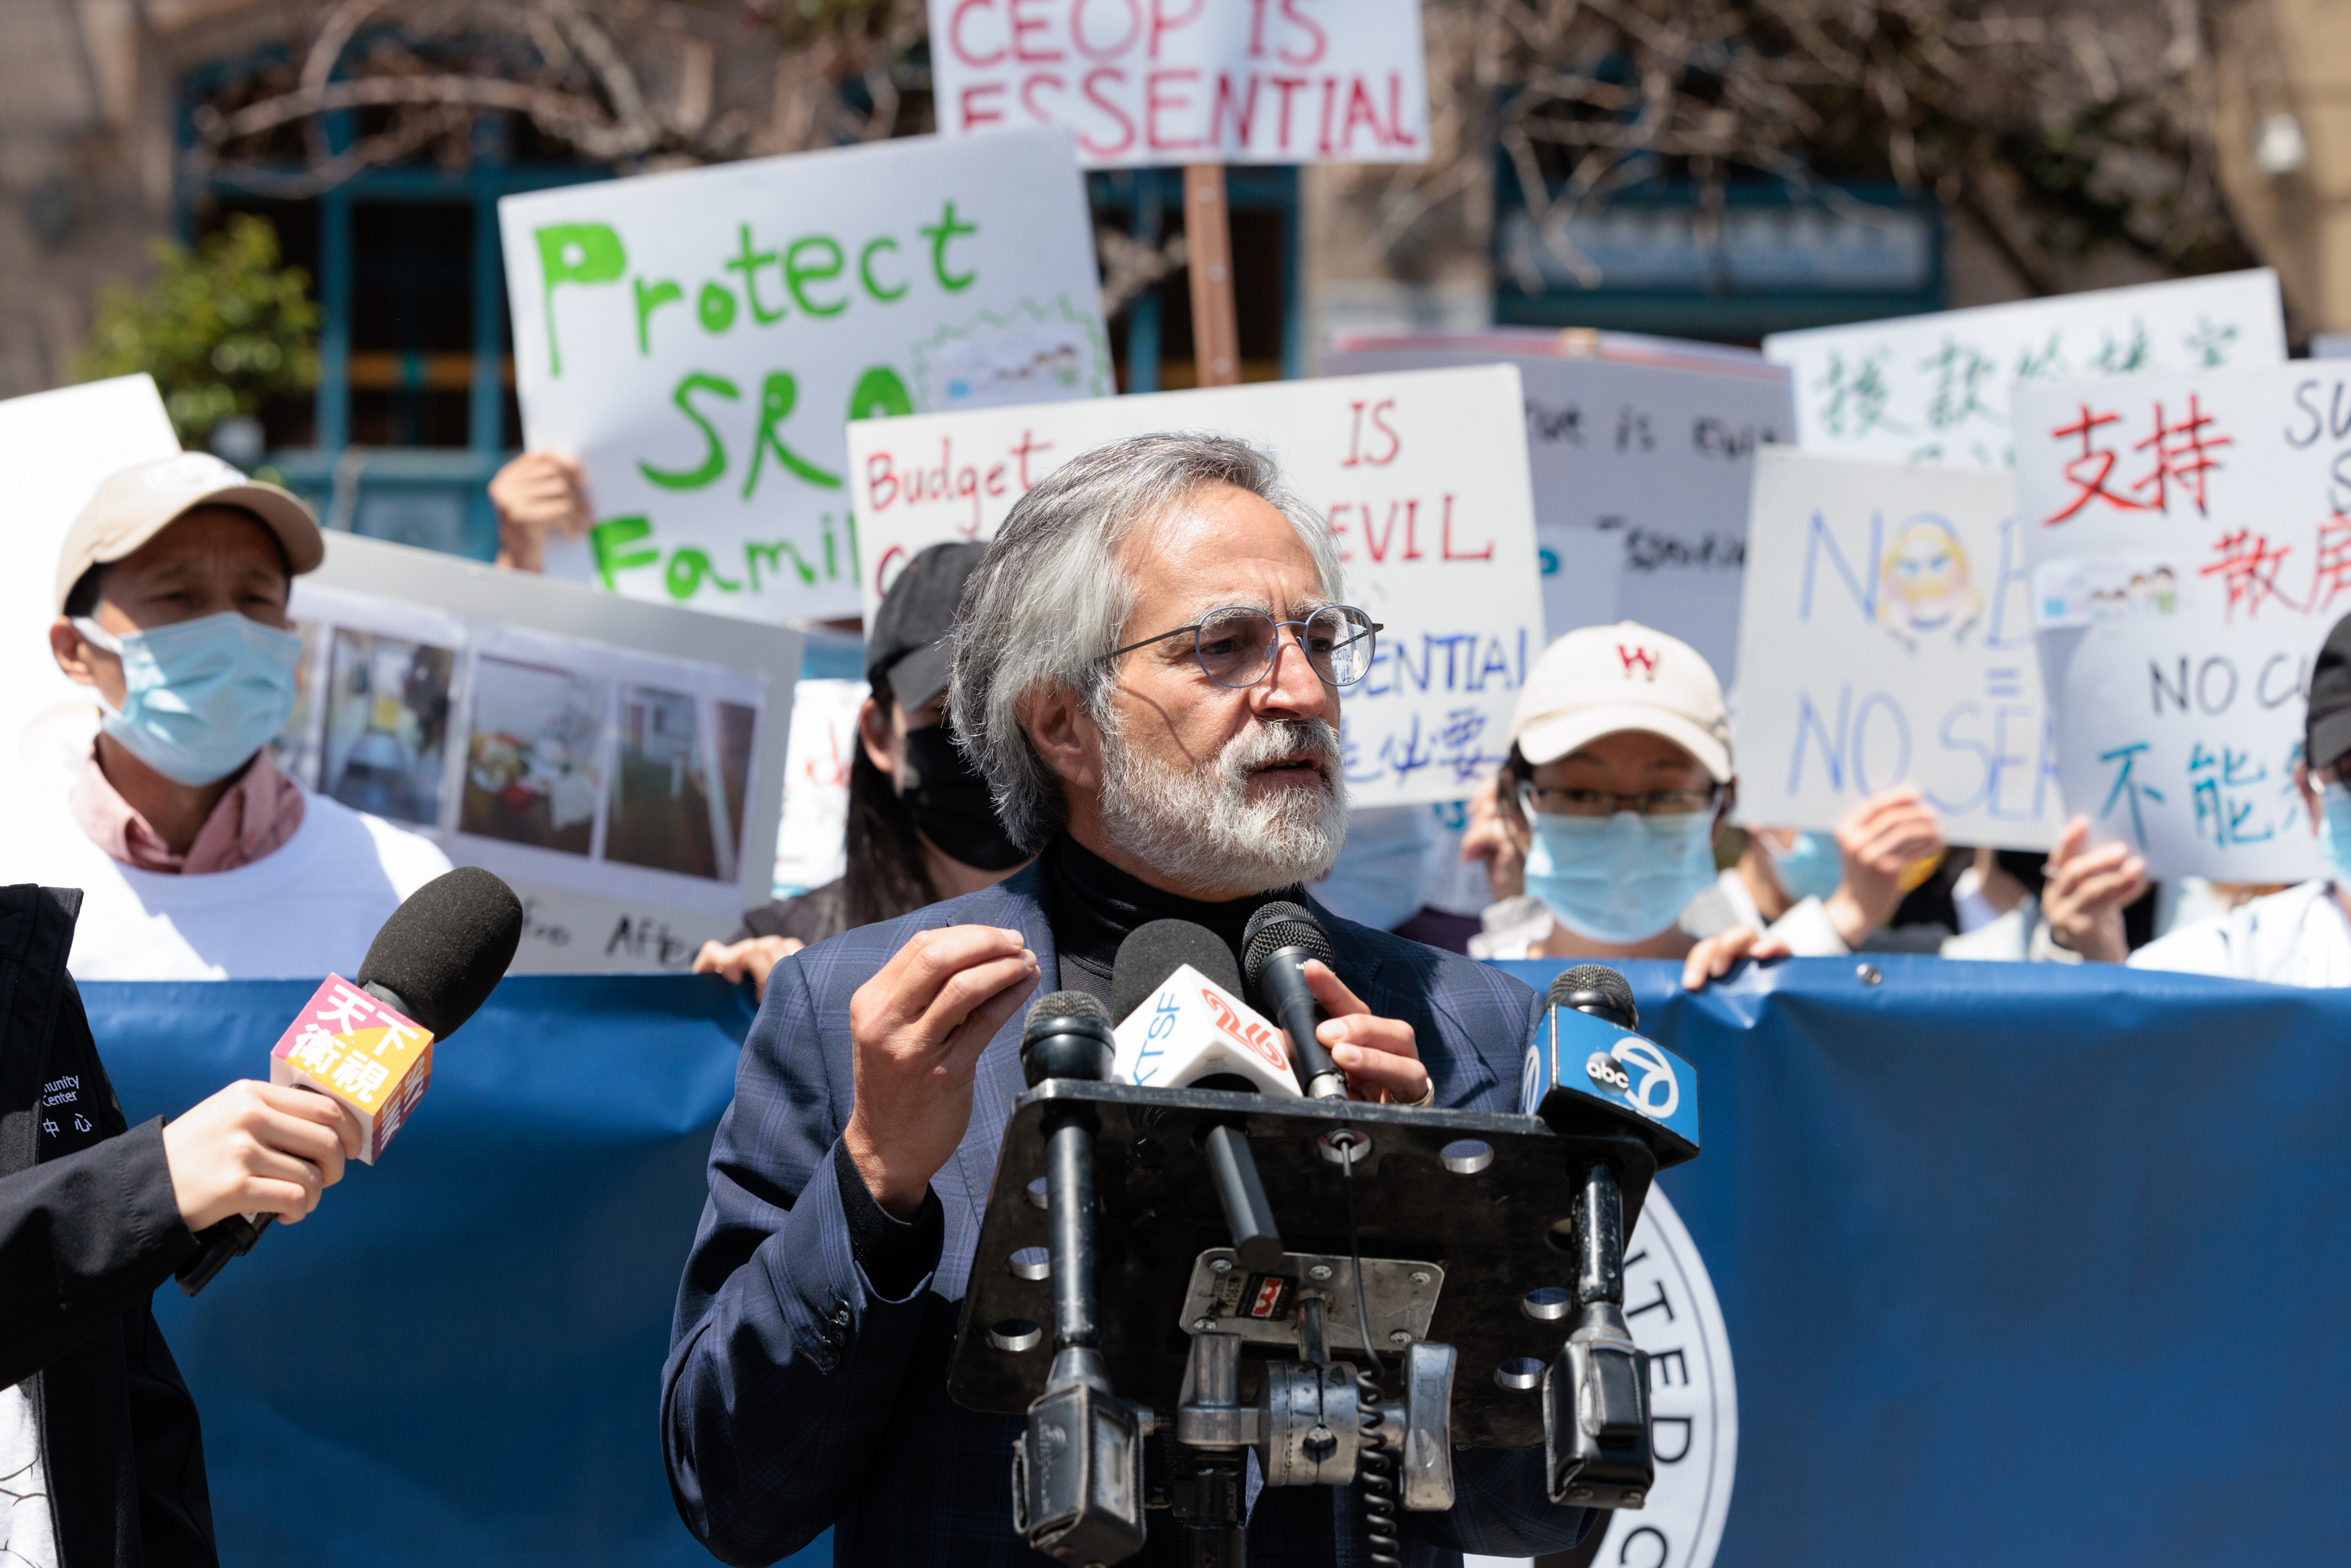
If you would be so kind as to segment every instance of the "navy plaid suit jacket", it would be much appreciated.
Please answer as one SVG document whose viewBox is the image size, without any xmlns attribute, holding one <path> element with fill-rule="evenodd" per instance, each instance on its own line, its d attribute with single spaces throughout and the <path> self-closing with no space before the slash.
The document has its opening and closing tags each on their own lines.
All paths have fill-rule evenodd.
<svg viewBox="0 0 2351 1568">
<path fill-rule="evenodd" d="M 852 1109 L 850 997 L 916 931 L 971 922 L 1022 931 L 1040 962 L 1040 992 L 1058 988 L 1060 967 L 1034 865 L 999 885 L 820 943 L 777 965 L 741 1056 L 735 1099 L 716 1131 L 708 1166 L 709 1196 L 681 1289 L 664 1383 L 662 1435 L 674 1495 L 685 1523 L 723 1561 L 746 1565 L 772 1563 L 835 1525 L 834 1559 L 843 1564 L 1011 1565 L 1050 1562 L 1021 1543 L 1011 1527 L 1008 1458 L 1019 1420 L 963 1410 L 945 1392 L 957 1320 L 1011 1103 L 1026 1087 L 1018 1052 L 1023 1012 L 1015 1012 L 977 1063 L 972 1121 L 955 1158 L 932 1179 L 945 1215 L 944 1250 L 932 1273 L 900 1301 L 877 1297 L 853 1259 L 831 1151 Z M 1336 972 L 1375 1013 L 1410 1021 L 1441 1105 L 1510 1110 L 1539 998 L 1519 981 L 1473 962 L 1317 911 L 1337 954 Z M 1456 1456 L 1457 1507 L 1446 1513 L 1405 1512 L 1407 1562 L 1430 1568 L 1458 1563 L 1460 1550 L 1520 1556 L 1573 1546 L 1593 1515 L 1546 1501 L 1540 1451 L 1460 1450 Z M 1356 1488 L 1265 1488 L 1250 1512 L 1252 1565 L 1360 1563 L 1365 1556 Z"/>
</svg>

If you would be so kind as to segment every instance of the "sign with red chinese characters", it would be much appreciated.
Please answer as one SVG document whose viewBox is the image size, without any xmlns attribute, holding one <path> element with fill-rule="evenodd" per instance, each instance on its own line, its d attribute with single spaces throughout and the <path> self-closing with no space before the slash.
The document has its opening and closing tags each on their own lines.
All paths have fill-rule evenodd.
<svg viewBox="0 0 2351 1568">
<path fill-rule="evenodd" d="M 422 1097 L 431 1077 L 433 1034 L 350 981 L 330 974 L 288 1027 L 272 1051 L 271 1082 L 306 1087 L 340 1101 L 358 1117 L 364 1134 L 358 1158 L 371 1166 Z"/>
<path fill-rule="evenodd" d="M 2351 369 L 2299 361 L 2243 371 L 2021 389 L 2016 403 L 2018 514 L 2032 566 L 2032 617 L 2058 741 L 2058 766 L 2068 809 L 2089 815 L 2098 839 L 2140 849 L 2157 879 L 2193 874 L 2232 883 L 2293 883 L 2321 873 L 2311 817 L 2296 782 L 2311 664 L 2329 628 L 2351 611 Z"/>
<path fill-rule="evenodd" d="M 1430 158 L 1424 41 L 1418 0 L 929 0 L 931 57 L 938 126 L 950 138 L 1007 127 L 1065 127 L 1074 132 L 1080 163 L 1093 167 L 1172 166 L 1192 163 L 1422 163 Z"/>
</svg>

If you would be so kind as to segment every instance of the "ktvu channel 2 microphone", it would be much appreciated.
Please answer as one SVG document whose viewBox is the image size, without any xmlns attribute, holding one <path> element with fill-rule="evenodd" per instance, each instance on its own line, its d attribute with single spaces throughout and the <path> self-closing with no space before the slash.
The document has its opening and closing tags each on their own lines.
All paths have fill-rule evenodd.
<svg viewBox="0 0 2351 1568">
<path fill-rule="evenodd" d="M 513 959 L 524 925 L 520 900 L 502 880 L 480 868 L 460 867 L 426 883 L 401 904 L 379 930 L 352 982 L 330 974 L 281 1036 L 271 1054 L 271 1082 L 308 1089 L 337 1100 L 355 1115 L 363 1133 L 358 1159 L 371 1166 L 421 1099 L 430 1080 L 434 1045 L 447 1039 L 479 1009 Z M 203 1233 L 204 1249 L 176 1274 L 184 1294 L 198 1294 L 231 1259 L 248 1250 L 275 1217 L 233 1216 Z"/>
<path fill-rule="evenodd" d="M 1641 1506 L 1653 1482 L 1655 1467 L 1650 1437 L 1648 1357 L 1634 1344 L 1623 1309 L 1623 1207 L 1619 1169 L 1603 1157 L 1584 1167 L 1575 1206 L 1575 1327 L 1543 1378 L 1547 1490 L 1555 1503 L 1606 1508 Z M 1687 1062 L 1636 1032 L 1638 1015 L 1630 987 L 1619 972 L 1591 964 L 1566 970 L 1553 981 L 1529 1047 L 1522 1074 L 1520 1108 L 1565 1134 L 1632 1134 L 1663 1168 L 1698 1154 L 1698 1080 Z"/>
</svg>

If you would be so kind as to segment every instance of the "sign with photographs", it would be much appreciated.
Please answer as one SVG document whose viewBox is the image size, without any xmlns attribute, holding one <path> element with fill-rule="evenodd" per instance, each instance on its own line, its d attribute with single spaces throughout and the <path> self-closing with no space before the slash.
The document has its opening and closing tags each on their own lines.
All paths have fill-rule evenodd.
<svg viewBox="0 0 2351 1568">
<path fill-rule="evenodd" d="M 2025 389 L 2018 400 L 2018 504 L 2032 560 L 2040 654 L 2059 737 L 2058 763 L 2069 805 L 2090 816 L 2096 837 L 2142 851 L 2156 879 L 2198 874 L 2228 883 L 2294 883 L 2322 873 L 2312 824 L 2296 786 L 2311 668 L 2328 631 L 2351 607 L 2351 366 L 2298 361 L 2231 372 Z"/>
<path fill-rule="evenodd" d="M 925 137 L 507 196 L 499 204 L 526 444 L 571 453 L 585 465 L 596 521 L 587 539 L 550 545 L 547 570 L 625 597 L 770 622 L 855 614 L 859 571 L 844 473 L 843 423 L 855 417 L 1104 396 L 1114 390 L 1090 220 L 1067 132 L 1031 129 L 966 143 Z"/>
<path fill-rule="evenodd" d="M 2049 849 L 2065 818 L 2056 769 L 2056 740 L 2045 709 L 2032 630 L 2031 572 L 2011 476 L 1818 457 L 1784 447 L 1765 447 L 1756 461 L 1739 695 L 1733 718 L 1740 779 L 1739 815 L 1743 822 L 1831 831 L 1864 798 L 1903 783 L 1918 787 L 1951 841 L 2019 849 Z"/>
<path fill-rule="evenodd" d="M 913 554 L 936 542 L 989 538 L 1024 492 L 1069 458 L 1115 439 L 1160 431 L 1216 432 L 1240 437 L 1274 455 L 1290 486 L 1320 512 L 1338 538 L 1352 601 L 1382 625 L 1369 674 L 1343 693 L 1343 758 L 1351 803 L 1367 808 L 1463 799 L 1507 757 L 1510 712 L 1544 641 L 1518 369 L 1490 365 L 1179 392 L 1099 401 L 854 423 L 850 441 L 869 619 L 894 574 Z"/>
<path fill-rule="evenodd" d="M 1008 127 L 1064 126 L 1075 133 L 1077 156 L 1088 167 L 1168 166 L 1191 163 L 1422 163 L 1430 156 L 1424 39 L 1418 0 L 1268 0 L 1142 4 L 1137 0 L 928 0 L 938 123 L 948 135 L 961 136 Z"/>
<path fill-rule="evenodd" d="M 1799 444 L 1820 455 L 2000 468 L 2014 465 L 2011 410 L 2029 386 L 2130 375 L 2171 374 L 2282 363 L 2287 355 L 2277 275 L 2257 269 L 1897 319 L 1773 334 L 1764 340 L 1765 355 L 1793 372 Z"/>
<path fill-rule="evenodd" d="M 1630 619 L 1676 636 L 1700 652 L 1728 688 L 1736 677 L 1750 474 L 1759 445 L 1789 440 L 1794 427 L 1786 371 L 1750 351 L 1613 333 L 1495 329 L 1484 331 L 1348 337 L 1322 362 L 1332 375 L 1508 361 L 1518 366 L 1525 393 L 1524 430 L 1535 499 L 1546 635 Z"/>
<path fill-rule="evenodd" d="M 527 925 L 517 971 L 623 971 L 685 968 L 704 940 L 727 936 L 745 910 L 768 899 L 799 634 L 654 605 L 621 605 L 585 589 L 356 537 L 330 533 L 326 564 L 297 581 L 290 607 L 307 648 L 298 707 L 275 748 L 282 768 L 312 789 L 434 839 L 456 863 L 480 865 L 512 883 L 526 901 Z"/>
</svg>

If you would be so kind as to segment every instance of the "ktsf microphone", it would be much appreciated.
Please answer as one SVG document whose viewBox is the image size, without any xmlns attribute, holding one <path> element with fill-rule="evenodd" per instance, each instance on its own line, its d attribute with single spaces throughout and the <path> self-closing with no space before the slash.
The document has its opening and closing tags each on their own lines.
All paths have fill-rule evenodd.
<svg viewBox="0 0 2351 1568">
<path fill-rule="evenodd" d="M 1594 1158 L 1583 1168 L 1574 1211 L 1575 1326 L 1544 1376 L 1542 1392 L 1548 1490 L 1553 1502 L 1604 1508 L 1641 1507 L 1654 1480 L 1648 1357 L 1633 1342 L 1624 1312 L 1622 1171 L 1607 1158 Z M 1623 976 L 1603 966 L 1580 966 L 1560 974 L 1551 987 L 1521 1071 L 1520 1107 L 1564 1134 L 1630 1134 L 1646 1146 L 1660 1168 L 1695 1157 L 1699 1149 L 1696 1078 L 1687 1063 L 1635 1031 L 1638 1009 Z"/>
<path fill-rule="evenodd" d="M 1164 919 L 1138 927 L 1122 942 L 1113 963 L 1112 995 L 1117 1051 L 1111 1080 L 1157 1088 L 1200 1087 L 1296 1097 L 1300 1092 L 1280 1031 L 1239 998 L 1239 972 L 1227 946 L 1205 927 L 1181 919 Z"/>
<path fill-rule="evenodd" d="M 362 1127 L 359 1160 L 372 1165 L 420 1100 L 431 1077 L 434 1047 L 461 1027 L 485 1001 L 513 958 L 522 930 L 523 910 L 514 892 L 492 873 L 463 866 L 429 882 L 402 904 L 381 927 L 359 969 L 356 983 L 329 975 L 271 1051 L 271 1081 L 323 1093 L 348 1107 Z M 275 1217 L 233 1216 L 204 1232 L 203 1249 L 177 1275 L 182 1290 L 191 1297 L 203 1290 L 232 1257 L 247 1252 Z"/>
</svg>

